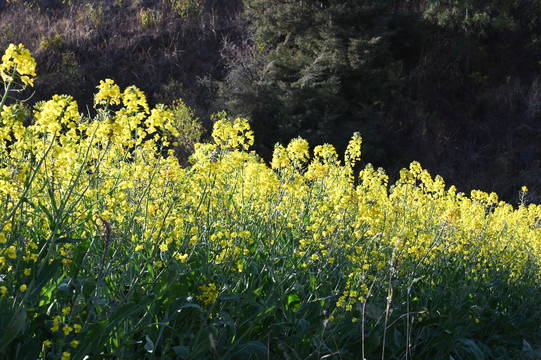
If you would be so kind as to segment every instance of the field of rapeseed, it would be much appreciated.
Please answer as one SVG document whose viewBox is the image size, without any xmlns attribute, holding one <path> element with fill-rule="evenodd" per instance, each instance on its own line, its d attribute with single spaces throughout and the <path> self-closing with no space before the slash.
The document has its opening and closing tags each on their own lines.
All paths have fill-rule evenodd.
<svg viewBox="0 0 541 360">
<path fill-rule="evenodd" d="M 0 68 L 4 89 L 1 107 L 0 150 L 0 359 L 139 359 L 143 358 L 188 359 L 535 359 L 535 344 L 540 340 L 541 206 L 524 203 L 516 208 L 498 200 L 496 195 L 477 191 L 466 196 L 413 163 L 392 186 L 384 172 L 368 166 L 358 174 L 352 169 L 361 156 L 361 135 L 354 134 L 342 161 L 331 145 L 316 146 L 312 152 L 304 139 L 293 139 L 287 146 L 277 145 L 270 166 L 249 150 L 254 138 L 246 119 L 229 119 L 225 113 L 216 114 L 211 143 L 197 145 L 189 167 L 180 167 L 174 151 L 180 128 L 173 112 L 164 105 L 149 109 L 143 93 L 135 87 L 120 89 L 111 79 L 99 83 L 93 115 L 82 115 L 73 97 L 61 95 L 37 104 L 29 121 L 22 101 L 15 100 L 11 94 L 33 84 L 35 62 L 26 48 L 12 45 L 6 51 Z"/>
</svg>

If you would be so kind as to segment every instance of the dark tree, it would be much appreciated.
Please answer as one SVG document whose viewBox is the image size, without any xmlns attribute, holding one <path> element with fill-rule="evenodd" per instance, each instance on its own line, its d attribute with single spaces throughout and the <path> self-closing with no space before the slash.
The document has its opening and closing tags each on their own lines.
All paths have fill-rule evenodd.
<svg viewBox="0 0 541 360">
<path fill-rule="evenodd" d="M 389 48 L 390 27 L 389 5 L 384 1 L 305 1 L 285 0 L 278 1 L 254 0 L 245 2 L 245 13 L 251 24 L 251 47 L 233 61 L 224 96 L 228 108 L 238 115 L 247 116 L 251 121 L 259 142 L 260 152 L 268 158 L 276 141 L 287 142 L 291 137 L 302 136 L 314 145 L 326 142 L 332 143 L 341 149 L 354 131 L 361 131 L 366 139 L 364 150 L 380 150 L 380 123 L 386 104 L 402 86 L 400 75 L 400 63 L 393 58 Z M 376 151 L 372 151 L 372 157 L 382 157 Z"/>
</svg>

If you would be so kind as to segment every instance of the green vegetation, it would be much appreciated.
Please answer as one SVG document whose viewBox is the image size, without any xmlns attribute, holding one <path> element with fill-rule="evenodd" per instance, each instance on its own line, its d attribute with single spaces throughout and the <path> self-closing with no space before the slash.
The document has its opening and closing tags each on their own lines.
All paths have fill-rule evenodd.
<svg viewBox="0 0 541 360">
<path fill-rule="evenodd" d="M 0 106 L 0 359 L 382 359 L 541 359 L 541 204 L 541 90 L 541 5 L 540 1 L 334 0 L 114 0 L 15 0 L 0 4 L 0 47 L 6 50 L 0 68 L 3 89 Z"/>
<path fill-rule="evenodd" d="M 34 85 L 36 62 L 23 46 L 10 45 L 1 60 L 0 71 L 5 91 L 1 99 L 0 156 L 0 318 L 0 359 L 9 359 L 277 359 L 534 359 L 541 336 L 541 245 L 541 205 L 527 204 L 528 188 L 521 188 L 521 204 L 516 208 L 498 199 L 497 194 L 474 191 L 468 197 L 413 162 L 391 186 L 385 172 L 368 165 L 359 173 L 354 169 L 361 158 L 362 137 L 354 132 L 341 160 L 332 144 L 317 145 L 311 152 L 308 142 L 298 136 L 285 146 L 276 144 L 269 166 L 251 149 L 255 137 L 247 119 L 231 119 L 224 111 L 213 115 L 212 142 L 195 144 L 190 166 L 182 167 L 176 155 L 177 146 L 191 143 L 182 136 L 200 136 L 191 110 L 183 104 L 149 106 L 143 92 L 133 85 L 123 89 L 110 78 L 98 83 L 92 112 L 84 116 L 72 96 L 58 95 L 36 104 L 31 116 L 25 116 L 24 102 L 10 95 Z"/>
<path fill-rule="evenodd" d="M 286 142 L 300 134 L 314 143 L 332 142 L 343 152 L 347 143 L 343 134 L 360 130 L 366 140 L 365 158 L 370 162 L 382 165 L 396 178 L 399 170 L 412 160 L 420 160 L 424 165 L 465 189 L 481 188 L 496 191 L 516 203 L 516 188 L 526 181 L 536 194 L 539 152 L 534 144 L 539 141 L 540 99 L 538 92 L 541 48 L 541 6 L 538 1 L 385 1 L 262 1 L 245 1 L 245 15 L 251 22 L 248 44 L 243 51 L 232 51 L 231 67 L 222 96 L 223 103 L 230 112 L 248 117 L 260 142 L 255 145 L 261 154 L 268 158 L 276 141 Z"/>
</svg>

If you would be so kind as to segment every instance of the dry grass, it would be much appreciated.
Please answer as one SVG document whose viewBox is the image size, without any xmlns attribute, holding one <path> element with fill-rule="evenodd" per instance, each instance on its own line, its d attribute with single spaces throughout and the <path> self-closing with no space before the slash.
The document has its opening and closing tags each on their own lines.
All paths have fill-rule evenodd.
<svg viewBox="0 0 541 360">
<path fill-rule="evenodd" d="M 208 78 L 212 84 L 222 79 L 224 74 L 220 53 L 224 39 L 236 39 L 244 24 L 238 19 L 242 1 L 207 3 L 199 14 L 182 17 L 173 11 L 169 1 L 130 0 L 116 1 L 82 0 L 69 2 L 51 1 L 41 7 L 28 2 L 9 3 L 4 11 L 0 12 L 0 44 L 4 49 L 10 43 L 23 43 L 36 57 L 41 80 L 33 101 L 45 99 L 56 93 L 68 93 L 77 98 L 83 108 L 91 104 L 95 87 L 103 78 L 112 78 L 121 85 L 135 84 L 145 92 L 152 103 L 163 102 L 170 103 L 179 98 L 198 111 L 200 118 L 208 117 L 215 91 L 200 80 Z M 46 46 L 56 39 L 54 46 Z"/>
</svg>

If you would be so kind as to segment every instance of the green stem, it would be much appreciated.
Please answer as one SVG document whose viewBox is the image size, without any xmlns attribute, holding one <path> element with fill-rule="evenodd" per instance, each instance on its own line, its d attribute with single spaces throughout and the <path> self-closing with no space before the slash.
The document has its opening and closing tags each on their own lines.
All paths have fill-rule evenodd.
<svg viewBox="0 0 541 360">
<path fill-rule="evenodd" d="M 11 76 L 12 80 L 7 83 L 7 86 L 5 86 L 5 92 L 0 103 L 0 109 L 2 109 L 5 103 L 5 102 L 9 96 L 8 95 L 14 81 L 13 78 L 16 72 L 16 68 L 14 66 Z"/>
</svg>

